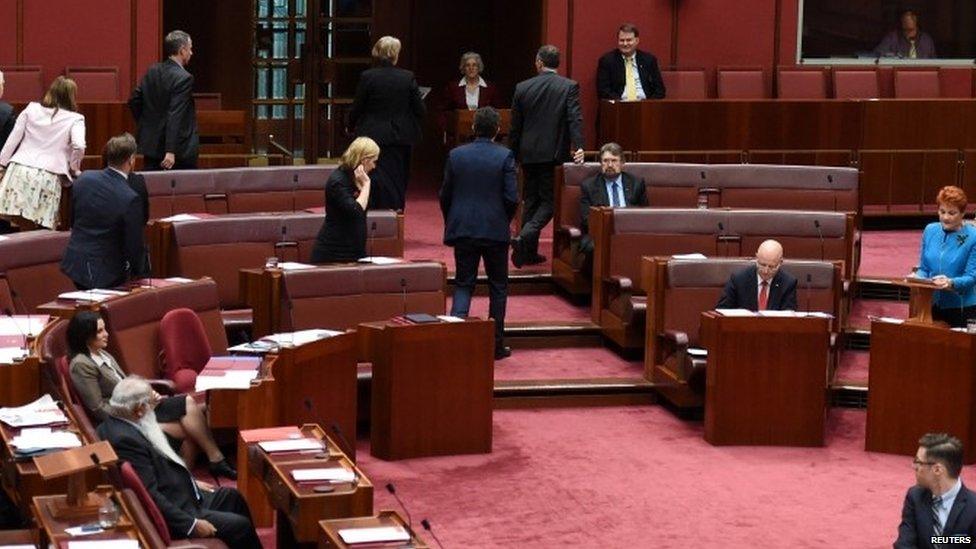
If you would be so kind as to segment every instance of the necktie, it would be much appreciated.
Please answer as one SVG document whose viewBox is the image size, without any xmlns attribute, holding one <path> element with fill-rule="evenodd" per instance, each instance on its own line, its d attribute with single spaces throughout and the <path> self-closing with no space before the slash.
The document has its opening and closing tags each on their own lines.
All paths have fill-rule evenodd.
<svg viewBox="0 0 976 549">
<path fill-rule="evenodd" d="M 759 296 L 758 301 L 758 307 L 761 312 L 767 309 L 768 297 L 768 281 L 762 281 L 760 288 Z"/>
<path fill-rule="evenodd" d="M 940 521 L 939 512 L 943 501 L 941 496 L 932 499 L 932 506 L 933 536 L 941 536 L 943 533 L 943 526 Z"/>
<path fill-rule="evenodd" d="M 633 101 L 637 99 L 636 93 L 636 71 L 633 63 L 634 59 L 624 58 L 625 68 L 625 92 L 624 99 L 628 101 Z"/>
<path fill-rule="evenodd" d="M 917 57 L 917 53 L 916 40 L 910 40 L 910 48 L 908 54 L 908 58 L 912 59 L 916 59 Z"/>
<path fill-rule="evenodd" d="M 611 186 L 611 190 L 610 205 L 615 208 L 623 205 L 619 203 L 618 196 L 618 183 L 614 182 Z"/>
</svg>

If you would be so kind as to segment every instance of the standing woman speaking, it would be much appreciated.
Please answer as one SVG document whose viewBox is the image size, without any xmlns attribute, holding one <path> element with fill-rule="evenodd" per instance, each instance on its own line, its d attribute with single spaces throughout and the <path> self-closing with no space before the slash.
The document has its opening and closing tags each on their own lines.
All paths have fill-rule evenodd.
<svg viewBox="0 0 976 549">
<path fill-rule="evenodd" d="M 370 137 L 384 151 L 377 163 L 369 204 L 369 209 L 404 209 L 406 188 L 409 177 L 411 147 L 420 139 L 422 120 L 426 112 L 413 72 L 396 67 L 401 48 L 400 40 L 391 36 L 383 36 L 373 46 L 372 55 L 376 66 L 363 72 L 359 81 L 350 116 L 350 123 L 358 137 Z"/>
<path fill-rule="evenodd" d="M 914 276 L 928 278 L 941 289 L 933 296 L 932 313 L 934 320 L 943 321 L 953 327 L 961 327 L 967 325 L 967 320 L 976 318 L 976 248 L 976 228 L 963 222 L 968 197 L 963 190 L 955 186 L 946 186 L 941 189 L 937 196 L 939 221 L 927 224 L 922 236 L 919 266 Z"/>
</svg>

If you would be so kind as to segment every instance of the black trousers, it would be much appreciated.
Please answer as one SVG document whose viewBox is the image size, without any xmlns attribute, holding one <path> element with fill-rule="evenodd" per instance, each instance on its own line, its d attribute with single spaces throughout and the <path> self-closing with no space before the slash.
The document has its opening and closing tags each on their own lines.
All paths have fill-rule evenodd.
<svg viewBox="0 0 976 549">
<path fill-rule="evenodd" d="M 527 259 L 534 257 L 538 252 L 539 235 L 544 227 L 552 220 L 554 208 L 553 188 L 554 172 L 557 162 L 529 164 L 522 164 L 523 178 L 523 197 L 522 226 L 520 234 L 523 248 Z"/>
<path fill-rule="evenodd" d="M 454 252 L 456 268 L 455 287 L 452 301 L 451 316 L 465 317 L 469 314 L 471 298 L 477 277 L 479 262 L 483 259 L 489 286 L 489 317 L 495 321 L 495 350 L 501 349 L 504 345 L 504 321 L 506 313 L 508 276 L 508 243 L 478 239 L 462 239 L 454 243 Z"/>
<path fill-rule="evenodd" d="M 966 327 L 968 320 L 976 318 L 976 306 L 972 306 L 959 308 L 942 308 L 932 305 L 932 315 L 934 320 L 946 322 L 951 327 Z"/>
<path fill-rule="evenodd" d="M 371 180 L 370 196 L 367 209 L 390 209 L 403 211 L 405 204 L 405 196 L 407 184 L 409 178 L 411 145 L 396 145 L 386 144 L 381 146 L 381 151 L 374 171 L 370 174 Z"/>
<path fill-rule="evenodd" d="M 203 509 L 199 517 L 213 524 L 217 531 L 216 537 L 223 541 L 231 548 L 261 549 L 262 545 L 256 533 L 247 503 L 237 490 L 228 488 L 217 488 L 214 492 L 202 492 L 202 505 Z"/>
<path fill-rule="evenodd" d="M 160 165 L 162 158 L 157 158 L 144 156 L 144 166 L 142 171 L 162 171 L 163 169 Z M 197 169 L 197 159 L 181 159 L 177 158 L 172 169 L 176 170 L 193 169 Z"/>
</svg>

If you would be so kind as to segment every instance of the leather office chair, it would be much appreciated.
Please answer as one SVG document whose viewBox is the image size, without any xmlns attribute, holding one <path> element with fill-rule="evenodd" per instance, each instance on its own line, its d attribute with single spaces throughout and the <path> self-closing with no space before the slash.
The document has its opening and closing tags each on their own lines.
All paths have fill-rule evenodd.
<svg viewBox="0 0 976 549">
<path fill-rule="evenodd" d="M 212 357 L 212 351 L 203 324 L 195 312 L 186 308 L 180 308 L 167 312 L 160 322 L 159 330 L 160 344 L 162 350 L 164 375 L 175 384 L 175 390 L 180 393 L 193 393 L 197 375 Z"/>
</svg>

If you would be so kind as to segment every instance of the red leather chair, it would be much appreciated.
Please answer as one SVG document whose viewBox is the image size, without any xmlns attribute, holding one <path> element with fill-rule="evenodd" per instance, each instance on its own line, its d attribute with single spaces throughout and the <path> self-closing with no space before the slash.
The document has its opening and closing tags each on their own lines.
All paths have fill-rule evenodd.
<svg viewBox="0 0 976 549">
<path fill-rule="evenodd" d="M 119 100 L 119 71 L 117 67 L 66 67 L 65 76 L 75 81 L 77 85 L 77 96 L 79 101 L 90 102 L 110 102 Z"/>
<path fill-rule="evenodd" d="M 936 70 L 896 70 L 894 76 L 894 92 L 896 98 L 919 99 L 931 99 L 940 97 L 940 83 L 939 72 Z"/>
<path fill-rule="evenodd" d="M 213 354 L 203 324 L 194 311 L 185 307 L 168 311 L 160 321 L 159 334 L 163 357 L 163 371 L 166 378 L 174 382 L 176 393 L 190 393 L 194 391 L 196 378 Z"/>
<path fill-rule="evenodd" d="M 780 69 L 778 73 L 778 90 L 777 97 L 781 99 L 827 99 L 826 73 L 822 70 Z"/>
<path fill-rule="evenodd" d="M 879 85 L 876 71 L 872 69 L 870 70 L 834 70 L 834 97 L 838 99 L 871 99 L 880 97 Z"/>
<path fill-rule="evenodd" d="M 701 69 L 683 69 L 681 70 L 674 70 L 662 71 L 662 79 L 665 85 L 666 91 L 666 99 L 702 100 L 707 98 L 707 89 L 705 75 L 705 71 Z"/>
<path fill-rule="evenodd" d="M 70 375 L 70 365 L 66 355 L 62 355 L 56 359 L 55 363 L 58 376 L 59 388 L 63 398 L 70 404 L 78 404 L 83 406 L 83 402 L 72 381 Z"/>
<path fill-rule="evenodd" d="M 767 95 L 764 78 L 764 71 L 760 68 L 719 68 L 717 72 L 717 90 L 719 99 L 765 99 Z"/>
</svg>

